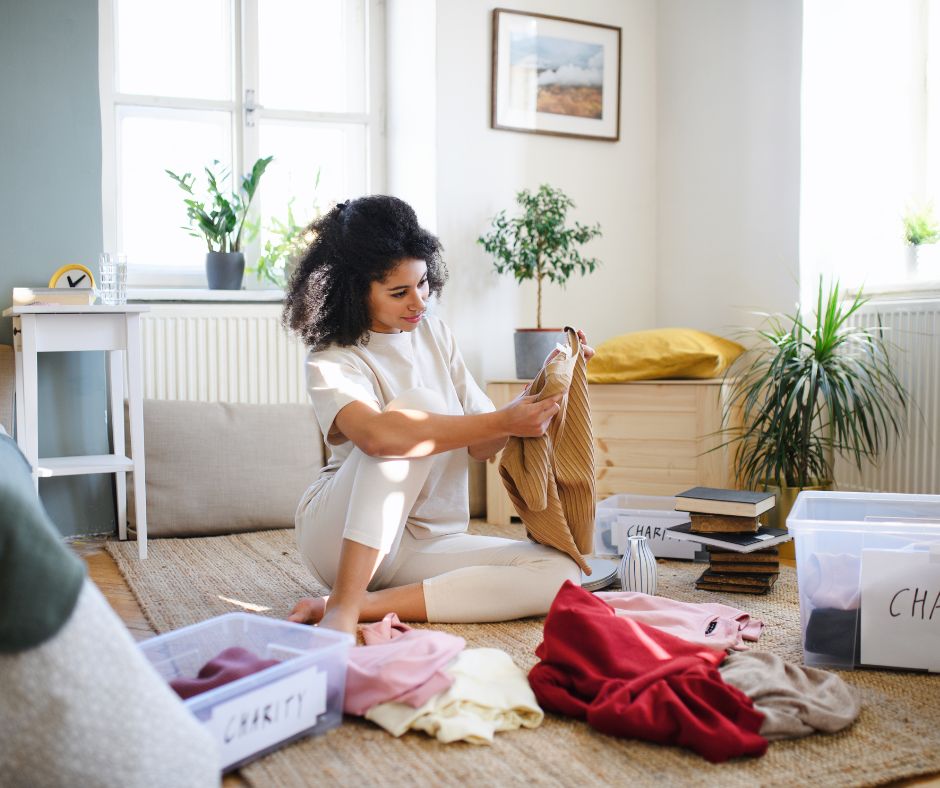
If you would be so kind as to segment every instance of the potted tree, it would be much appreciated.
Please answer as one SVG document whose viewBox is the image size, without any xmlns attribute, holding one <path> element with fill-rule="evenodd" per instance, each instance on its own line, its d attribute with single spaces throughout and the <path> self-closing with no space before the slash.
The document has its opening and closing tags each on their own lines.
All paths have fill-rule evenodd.
<svg viewBox="0 0 940 788">
<path fill-rule="evenodd" d="M 564 286 L 571 275 L 576 271 L 583 275 L 593 271 L 599 263 L 596 259 L 583 257 L 578 247 L 601 234 L 600 225 L 589 226 L 576 222 L 569 226 L 567 219 L 568 210 L 575 204 L 562 190 L 543 183 L 534 194 L 526 189 L 517 193 L 516 200 L 523 213 L 510 219 L 502 210 L 493 219 L 489 233 L 478 238 L 478 242 L 493 257 L 495 270 L 500 273 L 511 273 L 518 282 L 535 279 L 537 289 L 536 328 L 518 328 L 514 336 L 517 378 L 534 379 L 549 352 L 562 337 L 561 328 L 542 328 L 542 289 L 544 280 Z"/>
<path fill-rule="evenodd" d="M 241 288 L 245 265 L 242 249 L 242 235 L 247 215 L 261 178 L 273 157 L 257 159 L 248 175 L 243 176 L 238 190 L 232 190 L 227 186 L 231 173 L 216 160 L 211 167 L 206 167 L 208 200 L 201 199 L 194 193 L 195 177 L 191 173 L 177 174 L 167 169 L 167 173 L 189 197 L 184 199 L 189 220 L 189 233 L 195 237 L 203 237 L 207 243 L 206 268 L 209 289 L 236 290 Z"/>
<path fill-rule="evenodd" d="M 769 524 L 785 528 L 786 518 L 801 489 L 832 489 L 834 454 L 845 456 L 861 469 L 864 462 L 876 460 L 892 438 L 900 437 L 909 396 L 891 365 L 881 329 L 850 325 L 850 318 L 868 301 L 860 293 L 850 302 L 842 299 L 837 281 L 826 290 L 820 277 L 814 322 L 805 321 L 799 307 L 792 316 L 769 316 L 764 326 L 746 331 L 757 343 L 735 361 L 725 375 L 731 391 L 724 414 L 726 425 L 735 409 L 740 411 L 740 426 L 723 430 L 732 437 L 722 445 L 736 444 L 734 461 L 739 480 L 746 488 L 773 491 L 778 499 Z"/>
</svg>

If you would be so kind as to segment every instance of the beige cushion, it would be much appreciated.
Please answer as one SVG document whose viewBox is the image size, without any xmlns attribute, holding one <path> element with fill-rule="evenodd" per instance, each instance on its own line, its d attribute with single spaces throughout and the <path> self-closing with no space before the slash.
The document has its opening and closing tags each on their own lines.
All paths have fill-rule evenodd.
<svg viewBox="0 0 940 788">
<path fill-rule="evenodd" d="M 71 617 L 53 638 L 34 648 L 0 656 L 0 786 L 95 786 L 99 788 L 206 788 L 220 785 L 220 754 L 212 735 L 189 711 L 142 654 L 128 632 L 94 584 L 86 579 Z"/>
<path fill-rule="evenodd" d="M 296 404 L 258 405 L 149 400 L 144 403 L 148 537 L 210 535 L 294 526 L 294 512 L 305 489 L 314 480 L 323 464 L 322 441 L 312 406 Z M 128 477 L 128 509 L 131 528 L 135 525 L 131 473 Z M 129 427 L 125 437 L 129 448 Z"/>
</svg>

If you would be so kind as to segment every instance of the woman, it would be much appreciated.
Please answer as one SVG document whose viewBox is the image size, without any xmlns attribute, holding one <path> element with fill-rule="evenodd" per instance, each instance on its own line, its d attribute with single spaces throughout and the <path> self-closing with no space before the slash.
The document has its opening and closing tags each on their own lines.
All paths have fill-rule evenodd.
<svg viewBox="0 0 940 788">
<path fill-rule="evenodd" d="M 354 633 L 358 621 L 378 620 L 393 610 L 405 621 L 484 622 L 544 614 L 565 579 L 580 581 L 578 566 L 563 553 L 535 543 L 468 534 L 467 454 L 482 461 L 502 450 L 510 436 L 542 436 L 559 408 L 558 398 L 539 401 L 523 395 L 498 412 L 472 378 L 446 325 L 426 312 L 430 297 L 440 293 L 447 277 L 437 238 L 419 226 L 415 213 L 405 202 L 389 196 L 369 196 L 338 205 L 314 224 L 315 239 L 291 277 L 284 313 L 285 322 L 311 349 L 306 365 L 308 390 L 330 452 L 329 462 L 302 498 L 296 516 L 298 545 L 304 562 L 319 581 L 332 590 L 328 598 L 304 598 L 297 603 L 289 619 Z"/>
</svg>

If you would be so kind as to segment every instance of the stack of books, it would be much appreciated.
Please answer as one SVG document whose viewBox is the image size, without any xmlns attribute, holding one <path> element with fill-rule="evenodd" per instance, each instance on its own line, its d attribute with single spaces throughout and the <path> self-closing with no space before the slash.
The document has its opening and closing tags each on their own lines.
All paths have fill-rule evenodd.
<svg viewBox="0 0 940 788">
<path fill-rule="evenodd" d="M 697 589 L 756 594 L 767 593 L 773 586 L 779 574 L 779 555 L 777 546 L 791 537 L 785 530 L 761 526 L 759 517 L 775 506 L 774 494 L 711 488 L 697 487 L 678 494 L 675 509 L 689 512 L 691 523 L 668 528 L 671 537 L 704 543 L 709 554 L 709 567 L 696 582 Z"/>
<path fill-rule="evenodd" d="M 29 287 L 14 287 L 12 295 L 13 306 L 68 305 L 91 305 L 95 303 L 95 291 L 91 288 L 51 288 Z"/>
</svg>

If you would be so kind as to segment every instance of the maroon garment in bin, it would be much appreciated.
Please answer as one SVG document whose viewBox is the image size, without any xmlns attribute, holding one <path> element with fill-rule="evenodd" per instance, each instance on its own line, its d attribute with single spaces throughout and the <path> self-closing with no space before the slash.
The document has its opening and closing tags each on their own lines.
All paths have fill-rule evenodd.
<svg viewBox="0 0 940 788">
<path fill-rule="evenodd" d="M 279 664 L 278 660 L 262 660 L 249 651 L 240 647 L 230 647 L 219 654 L 201 668 L 196 678 L 180 678 L 171 680 L 169 684 L 177 693 L 184 700 L 214 688 L 260 671 L 271 666 Z"/>
<path fill-rule="evenodd" d="M 725 652 L 697 645 L 630 619 L 618 617 L 609 605 L 567 580 L 554 600 L 544 625 L 544 639 L 535 652 L 541 660 L 529 673 L 529 682 L 540 704 L 549 711 L 586 720 L 593 727 L 606 734 L 686 747 L 715 763 L 743 755 L 758 756 L 766 751 L 767 741 L 758 734 L 764 717 L 745 694 L 723 681 L 716 667 L 725 659 Z"/>
</svg>

